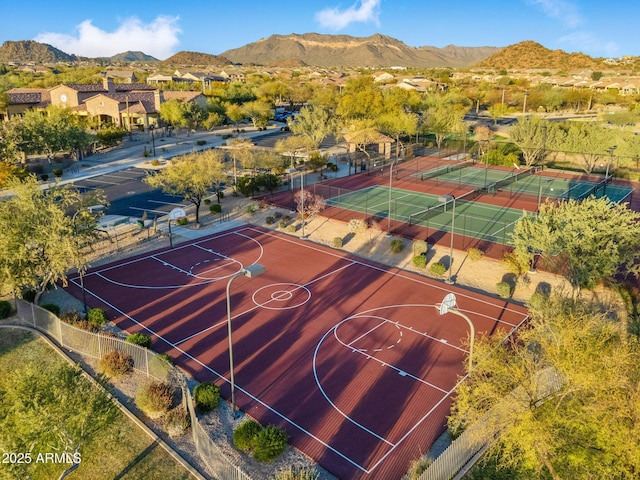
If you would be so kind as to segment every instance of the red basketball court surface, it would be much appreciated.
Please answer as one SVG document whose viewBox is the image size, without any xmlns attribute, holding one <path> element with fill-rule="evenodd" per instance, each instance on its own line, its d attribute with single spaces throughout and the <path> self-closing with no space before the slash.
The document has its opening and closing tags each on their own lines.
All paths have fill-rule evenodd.
<svg viewBox="0 0 640 480">
<path fill-rule="evenodd" d="M 266 274 L 251 279 L 239 275 L 230 286 L 236 402 L 242 411 L 264 425 L 273 424 L 285 429 L 292 444 L 340 479 L 401 479 L 414 459 L 425 453 L 444 430 L 452 396 L 465 368 L 469 327 L 463 318 L 453 314 L 439 315 L 435 307 L 450 291 L 456 295 L 459 309 L 471 318 L 478 336 L 484 333 L 504 336 L 527 320 L 526 310 L 499 299 L 487 297 L 418 275 L 372 263 L 336 250 L 251 226 L 243 226 L 169 249 L 161 250 L 90 270 L 83 277 L 89 305 L 104 307 L 115 324 L 131 333 L 140 332 L 152 335 L 154 350 L 171 355 L 174 363 L 201 381 L 212 381 L 221 386 L 223 397 L 230 399 L 230 377 L 226 290 L 231 277 L 245 267 L 258 263 L 266 267 Z M 75 279 L 73 293 L 81 295 Z"/>
</svg>

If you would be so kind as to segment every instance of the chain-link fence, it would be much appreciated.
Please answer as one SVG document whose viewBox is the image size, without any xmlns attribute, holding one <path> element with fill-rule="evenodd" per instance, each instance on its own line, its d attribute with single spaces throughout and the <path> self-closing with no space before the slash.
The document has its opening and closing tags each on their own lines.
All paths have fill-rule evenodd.
<svg viewBox="0 0 640 480">
<path fill-rule="evenodd" d="M 179 387 L 182 392 L 182 403 L 188 410 L 191 421 L 193 441 L 200 457 L 210 468 L 218 480 L 250 480 L 249 476 L 230 460 L 223 451 L 210 437 L 200 422 L 195 410 L 194 403 L 185 375 L 159 355 L 148 349 L 125 341 L 113 336 L 90 332 L 65 323 L 49 311 L 21 299 L 16 299 L 17 314 L 23 321 L 44 332 L 61 346 L 89 357 L 99 359 L 111 351 L 120 351 L 130 355 L 134 363 L 134 369 L 156 380 L 169 382 Z"/>
</svg>

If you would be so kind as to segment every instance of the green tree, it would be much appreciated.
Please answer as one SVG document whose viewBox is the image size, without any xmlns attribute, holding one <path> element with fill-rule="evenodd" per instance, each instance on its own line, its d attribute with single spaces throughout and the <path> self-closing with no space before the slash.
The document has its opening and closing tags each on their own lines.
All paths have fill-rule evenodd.
<svg viewBox="0 0 640 480">
<path fill-rule="evenodd" d="M 494 125 L 497 124 L 497 120 L 502 117 L 508 114 L 510 110 L 508 105 L 500 103 L 495 103 L 488 108 L 487 111 L 494 121 Z"/>
<path fill-rule="evenodd" d="M 570 200 L 558 203 L 549 202 L 542 204 L 538 215 L 526 214 L 516 223 L 512 236 L 515 252 L 521 259 L 530 256 L 530 252 L 537 252 L 549 262 L 555 270 L 563 275 L 578 294 L 584 288 L 591 289 L 604 280 L 611 280 L 617 274 L 625 275 L 632 274 L 637 276 L 640 271 L 640 265 L 637 261 L 637 253 L 640 248 L 640 213 L 630 210 L 627 205 L 613 202 L 606 197 L 599 198 L 591 197 L 581 201 Z"/>
<path fill-rule="evenodd" d="M 611 319 L 591 302 L 577 301 L 558 295 L 531 308 L 532 319 L 528 328 L 520 329 L 516 339 L 505 341 L 497 336 L 477 339 L 474 346 L 474 356 L 477 360 L 470 375 L 459 385 L 449 421 L 450 428 L 457 432 L 468 427 L 468 434 L 481 441 L 489 441 L 486 457 L 495 461 L 500 469 L 510 468 L 523 473 L 513 478 L 568 479 L 576 480 L 598 478 L 634 478 L 640 470 L 640 458 L 637 447 L 640 442 L 640 391 L 638 387 L 640 344 L 627 336 L 623 322 Z"/>
<path fill-rule="evenodd" d="M 339 99 L 339 103 L 336 112 L 338 116 L 342 118 L 343 124 L 349 120 L 376 119 L 383 110 L 383 96 L 380 89 L 374 82 L 371 76 L 360 77 L 352 78 L 348 80 Z"/>
<path fill-rule="evenodd" d="M 256 100 L 243 104 L 242 111 L 245 117 L 251 120 L 252 123 L 255 128 L 262 128 L 268 125 L 269 120 L 273 118 L 273 112 L 270 104 L 263 101 Z"/>
<path fill-rule="evenodd" d="M 559 149 L 574 153 L 582 159 L 582 167 L 585 172 L 590 175 L 599 163 L 601 157 L 607 156 L 607 149 L 614 145 L 615 139 L 614 132 L 610 129 L 596 123 L 590 122 L 581 122 L 571 121 L 560 125 L 564 133 L 561 147 Z"/>
<path fill-rule="evenodd" d="M 518 122 L 509 128 L 509 136 L 512 142 L 516 144 L 522 151 L 524 161 L 526 166 L 530 166 L 543 163 L 546 153 L 547 131 L 552 128 L 549 122 L 535 115 L 531 116 L 519 117 Z"/>
<path fill-rule="evenodd" d="M 160 188 L 168 194 L 180 195 L 187 201 L 191 202 L 195 207 L 196 225 L 200 226 L 199 217 L 199 209 L 204 198 L 211 190 L 218 191 L 220 183 L 227 179 L 223 169 L 223 153 L 218 150 L 206 150 L 201 152 L 184 155 L 173 159 L 168 167 L 146 177 L 144 181 L 154 188 Z"/>
<path fill-rule="evenodd" d="M 0 283 L 5 293 L 14 293 L 19 295 L 23 289 L 28 288 L 36 292 L 36 304 L 46 288 L 60 282 L 66 287 L 67 281 L 67 272 L 73 268 L 83 268 L 85 263 L 80 247 L 82 243 L 77 236 L 84 234 L 74 231 L 73 219 L 67 215 L 68 209 L 79 203 L 81 198 L 78 191 L 67 186 L 62 186 L 50 189 L 41 189 L 36 177 L 30 176 L 22 181 L 15 179 L 9 181 L 8 188 L 15 195 L 0 203 L 0 250 Z"/>
<path fill-rule="evenodd" d="M 315 106 L 301 108 L 294 121 L 289 121 L 288 124 L 292 132 L 296 135 L 302 136 L 307 140 L 306 144 L 312 149 L 317 149 L 326 137 L 338 135 L 338 126 L 335 115 L 329 109 Z"/>
</svg>

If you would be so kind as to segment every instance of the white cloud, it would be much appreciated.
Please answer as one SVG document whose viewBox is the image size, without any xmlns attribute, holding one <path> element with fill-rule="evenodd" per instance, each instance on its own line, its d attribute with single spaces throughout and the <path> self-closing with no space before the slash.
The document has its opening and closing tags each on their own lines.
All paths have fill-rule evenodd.
<svg viewBox="0 0 640 480">
<path fill-rule="evenodd" d="M 340 30 L 352 23 L 357 22 L 365 23 L 372 22 L 379 26 L 380 6 L 380 0 L 361 0 L 343 11 L 337 8 L 330 8 L 317 12 L 315 16 L 317 20 L 323 28 L 328 28 L 334 30 Z"/>
<path fill-rule="evenodd" d="M 127 51 L 141 51 L 162 60 L 175 53 L 175 48 L 179 44 L 178 35 L 181 31 L 178 26 L 179 17 L 165 16 L 158 16 L 150 24 L 145 24 L 135 17 L 128 18 L 121 22 L 117 29 L 112 32 L 107 32 L 95 26 L 90 19 L 83 21 L 77 28 L 77 36 L 51 32 L 40 33 L 35 39 L 36 41 L 49 44 L 67 53 L 90 57 L 107 57 Z"/>
<path fill-rule="evenodd" d="M 528 0 L 529 3 L 539 7 L 543 12 L 546 15 L 551 18 L 556 19 L 563 23 L 567 28 L 574 29 L 582 25 L 584 21 L 576 5 L 570 2 L 562 0 Z"/>
</svg>

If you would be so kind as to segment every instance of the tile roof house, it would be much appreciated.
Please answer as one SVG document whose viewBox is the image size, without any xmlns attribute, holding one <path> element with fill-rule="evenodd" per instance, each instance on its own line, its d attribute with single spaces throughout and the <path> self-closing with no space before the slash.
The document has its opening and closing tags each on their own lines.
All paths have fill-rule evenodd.
<svg viewBox="0 0 640 480">
<path fill-rule="evenodd" d="M 160 108 L 163 102 L 173 99 L 179 99 L 185 102 L 194 102 L 203 108 L 206 106 L 206 98 L 201 92 L 163 92 L 152 86 L 145 84 L 115 84 L 111 78 L 105 78 L 101 84 L 63 84 L 48 89 L 13 89 L 6 92 L 9 100 L 7 111 L 0 119 L 8 120 L 12 115 L 19 115 L 30 109 L 42 109 L 50 105 L 71 109 L 78 115 L 90 117 L 101 123 L 109 123 L 126 128 L 137 128 L 147 130 L 150 125 L 158 125 Z"/>
</svg>

